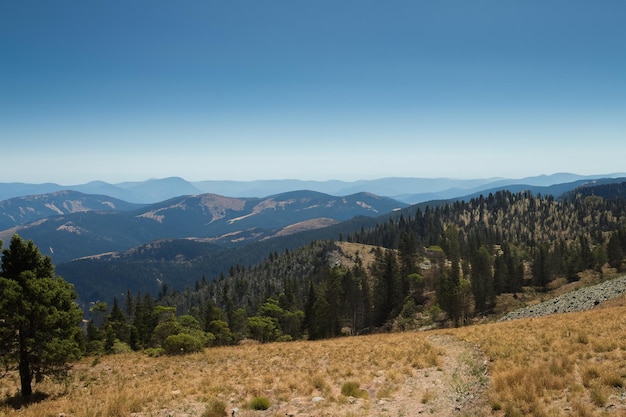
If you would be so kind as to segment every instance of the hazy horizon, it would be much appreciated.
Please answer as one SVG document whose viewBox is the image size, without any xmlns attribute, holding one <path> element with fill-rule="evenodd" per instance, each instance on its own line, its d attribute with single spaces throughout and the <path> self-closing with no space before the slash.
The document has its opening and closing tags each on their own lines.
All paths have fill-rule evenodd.
<svg viewBox="0 0 626 417">
<path fill-rule="evenodd" d="M 283 1 L 252 3 L 203 1 L 176 2 L 54 2 L 27 0 L 0 3 L 0 140 L 0 182 L 78 184 L 98 180 L 114 183 L 178 176 L 188 181 L 289 179 L 352 181 L 391 177 L 432 178 L 519 178 L 568 172 L 586 176 L 626 171 L 626 57 L 622 43 L 626 37 L 626 2 L 503 2 L 492 0 L 479 2 L 361 1 L 298 3 Z"/>
<path fill-rule="evenodd" d="M 11 181 L 0 181 L 0 184 L 12 184 L 43 185 L 47 183 L 63 186 L 76 186 L 102 182 L 112 185 L 133 184 L 139 184 L 154 181 L 162 181 L 170 179 L 179 179 L 192 184 L 197 184 L 205 182 L 226 183 L 232 182 L 237 183 L 272 182 L 281 182 L 326 183 L 333 182 L 349 184 L 355 184 L 360 182 L 394 180 L 406 180 L 443 181 L 455 181 L 471 183 L 484 181 L 486 183 L 509 180 L 516 181 L 555 177 L 556 176 L 567 176 L 601 178 L 617 178 L 626 177 L 626 172 L 612 172 L 589 174 L 581 174 L 574 172 L 555 172 L 557 173 L 533 175 L 524 177 L 485 177 L 467 178 L 445 177 L 414 177 L 394 176 L 371 178 L 361 178 L 353 180 L 344 180 L 335 178 L 322 180 L 293 178 L 276 178 L 245 180 L 232 180 L 228 179 L 218 180 L 214 179 L 194 180 L 189 180 L 183 177 L 174 175 L 165 177 L 138 179 L 133 179 L 111 182 L 99 179 L 94 179 L 82 182 L 66 183 L 58 183 L 53 181 L 37 182 Z"/>
</svg>

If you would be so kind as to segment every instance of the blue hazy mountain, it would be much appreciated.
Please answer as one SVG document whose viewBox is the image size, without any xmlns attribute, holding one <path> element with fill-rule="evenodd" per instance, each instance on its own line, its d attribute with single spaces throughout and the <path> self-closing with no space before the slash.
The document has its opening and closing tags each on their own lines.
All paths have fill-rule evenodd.
<svg viewBox="0 0 626 417">
<path fill-rule="evenodd" d="M 292 191 L 305 190 L 315 191 L 336 196 L 349 195 L 364 192 L 387 197 L 410 204 L 432 200 L 456 198 L 491 189 L 512 186 L 535 186 L 544 187 L 577 181 L 624 177 L 626 173 L 619 173 L 596 175 L 580 175 L 568 173 L 560 173 L 517 179 L 499 178 L 477 179 L 425 178 L 409 178 L 397 177 L 355 181 L 351 182 L 335 180 L 321 181 L 307 181 L 290 179 L 246 181 L 206 181 L 190 182 L 178 177 L 173 177 L 136 182 L 126 182 L 115 184 L 97 181 L 76 185 L 9 183 L 0 183 L 0 200 L 29 195 L 49 193 L 62 190 L 71 190 L 89 194 L 100 194 L 134 203 L 149 204 L 180 196 L 207 193 L 240 198 L 259 198 Z"/>
</svg>

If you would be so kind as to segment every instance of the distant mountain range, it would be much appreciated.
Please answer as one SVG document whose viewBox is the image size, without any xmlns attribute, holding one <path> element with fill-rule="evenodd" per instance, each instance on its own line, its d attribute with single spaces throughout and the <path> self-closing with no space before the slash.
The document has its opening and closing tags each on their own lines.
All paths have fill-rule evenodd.
<svg viewBox="0 0 626 417">
<path fill-rule="evenodd" d="M 36 221 L 48 217 L 81 212 L 96 211 L 128 211 L 138 209 L 144 205 L 131 203 L 104 195 L 90 195 L 68 190 L 64 190 L 45 194 L 39 194 L 13 198 L 6 200 L 0 201 L 0 230 L 6 229 Z"/>
<path fill-rule="evenodd" d="M 91 196 L 71 191 L 42 195 L 21 197 L 0 202 L 0 218 L 5 225 L 14 222 L 0 232 L 0 240 L 8 242 L 14 233 L 34 241 L 44 253 L 50 255 L 54 262 L 64 262 L 77 258 L 124 250 L 159 239 L 191 238 L 216 243 L 226 247 L 246 244 L 274 237 L 327 226 L 359 216 L 378 216 L 407 205 L 401 202 L 367 193 L 360 193 L 342 197 L 336 197 L 312 191 L 299 191 L 280 194 L 263 198 L 235 198 L 209 194 L 202 194 L 178 197 L 158 203 L 140 206 L 97 195 Z"/>
<path fill-rule="evenodd" d="M 316 239 L 334 239 L 385 221 L 397 209 L 414 210 L 406 201 L 418 201 L 420 206 L 441 204 L 454 200 L 466 200 L 505 189 L 514 192 L 525 190 L 559 198 L 573 191 L 595 193 L 599 185 L 625 182 L 626 178 L 618 176 L 581 176 L 570 174 L 526 178 L 522 184 L 512 180 L 468 180 L 392 178 L 351 183 L 337 181 L 321 182 L 288 181 L 222 182 L 190 183 L 178 178 L 112 185 L 98 182 L 77 186 L 81 191 L 53 189 L 58 185 L 0 184 L 0 196 L 31 191 L 35 193 L 0 200 L 0 239 L 7 243 L 14 233 L 33 240 L 43 253 L 51 256 L 60 274 L 74 284 L 84 300 L 107 298 L 128 288 L 155 293 L 160 282 L 188 285 L 206 275 L 210 279 L 236 263 L 245 266 L 260 262 L 270 253 L 296 248 Z M 372 189 L 403 196 L 402 201 L 363 191 L 342 196 L 310 190 L 289 191 L 258 197 L 237 197 L 202 192 L 203 189 L 224 187 L 234 194 L 253 194 L 276 189 L 306 186 L 339 190 Z M 178 195 L 153 203 L 136 203 L 174 194 Z"/>
<path fill-rule="evenodd" d="M 236 181 L 207 181 L 191 182 L 175 177 L 137 182 L 126 182 L 115 184 L 98 181 L 77 185 L 10 183 L 0 183 L 0 200 L 23 196 L 51 193 L 64 190 L 78 191 L 87 194 L 105 195 L 129 202 L 146 204 L 153 203 L 184 195 L 203 194 L 207 193 L 240 198 L 259 198 L 291 191 L 306 190 L 315 191 L 336 196 L 350 195 L 362 192 L 367 192 L 411 204 L 432 200 L 456 198 L 491 189 L 516 185 L 527 187 L 545 187 L 559 184 L 610 178 L 626 177 L 626 173 L 620 173 L 584 176 L 570 173 L 560 173 L 519 179 L 498 178 L 480 179 L 417 178 L 387 178 L 349 182 L 336 180 L 324 181 L 278 180 Z"/>
</svg>

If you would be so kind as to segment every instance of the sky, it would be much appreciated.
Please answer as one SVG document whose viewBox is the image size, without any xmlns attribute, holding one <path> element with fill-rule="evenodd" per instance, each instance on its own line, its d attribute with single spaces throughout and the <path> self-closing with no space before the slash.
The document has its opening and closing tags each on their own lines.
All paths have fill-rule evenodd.
<svg viewBox="0 0 626 417">
<path fill-rule="evenodd" d="M 515 178 L 562 172 L 590 175 L 626 172 L 626 4 L 623 0 L 592 1 L 564 0 L 325 1 L 152 0 L 0 0 L 0 182 L 56 183 L 70 185 L 99 180 L 113 183 L 179 176 L 189 181 L 283 179 L 351 181 L 386 177 Z"/>
</svg>

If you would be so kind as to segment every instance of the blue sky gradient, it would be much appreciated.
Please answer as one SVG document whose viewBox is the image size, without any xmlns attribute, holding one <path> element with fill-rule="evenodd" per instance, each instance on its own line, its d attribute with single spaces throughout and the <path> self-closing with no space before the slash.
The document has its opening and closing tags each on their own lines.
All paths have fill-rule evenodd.
<svg viewBox="0 0 626 417">
<path fill-rule="evenodd" d="M 626 3 L 622 1 L 367 1 L 362 0 L 300 2 L 294 1 L 34 1 L 0 1 L 0 182 L 52 182 L 74 184 L 95 180 L 117 182 L 179 176 L 188 180 L 325 179 L 355 180 L 394 176 L 475 178 L 484 177 L 521 177 L 567 171 L 582 174 L 626 172 Z"/>
</svg>

